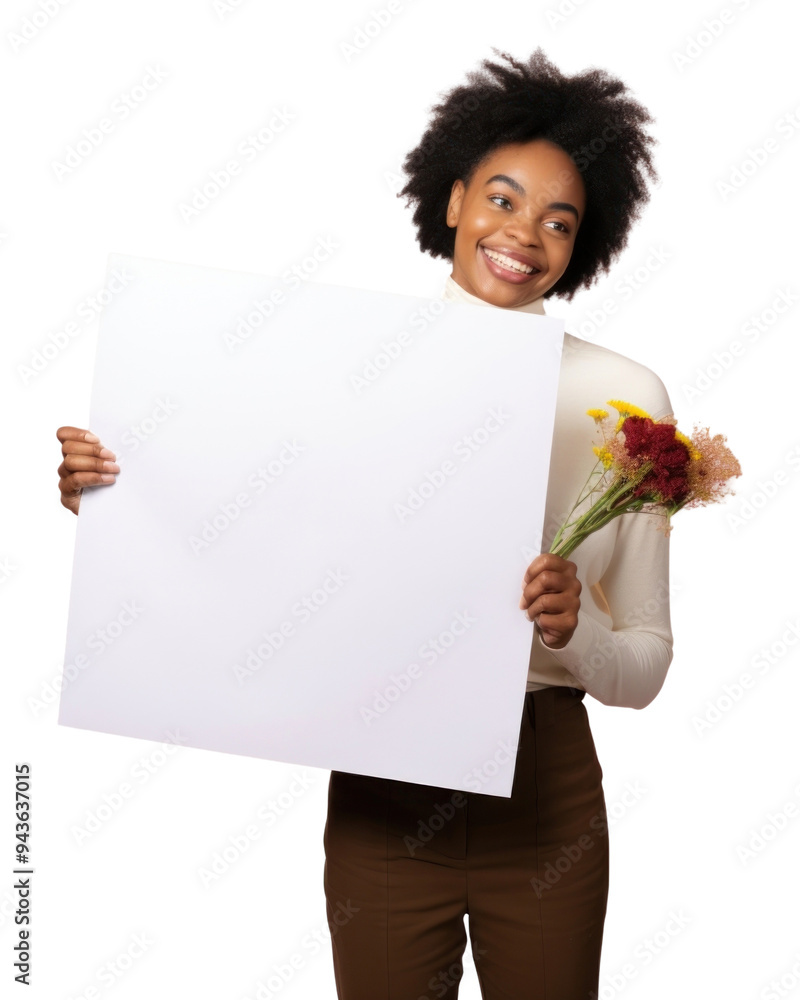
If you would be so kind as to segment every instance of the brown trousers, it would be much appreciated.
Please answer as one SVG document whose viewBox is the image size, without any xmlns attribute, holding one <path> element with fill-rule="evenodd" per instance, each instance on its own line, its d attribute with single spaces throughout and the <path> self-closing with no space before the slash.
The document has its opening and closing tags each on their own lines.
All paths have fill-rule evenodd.
<svg viewBox="0 0 800 1000">
<path fill-rule="evenodd" d="M 342 1000 L 455 1000 L 463 971 L 461 959 L 468 939 L 463 918 L 468 913 L 471 948 L 483 1000 L 596 1000 L 608 885 L 608 838 L 602 775 L 581 691 L 554 686 L 526 694 L 511 798 L 332 771 L 324 839 L 325 857 L 324 883 L 338 997 Z"/>
</svg>

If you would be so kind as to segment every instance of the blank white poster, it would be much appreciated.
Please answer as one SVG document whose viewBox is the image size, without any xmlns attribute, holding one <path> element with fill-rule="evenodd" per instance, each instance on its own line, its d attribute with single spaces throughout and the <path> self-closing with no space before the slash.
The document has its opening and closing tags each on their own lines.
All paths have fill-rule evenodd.
<svg viewBox="0 0 800 1000">
<path fill-rule="evenodd" d="M 112 254 L 108 274 L 125 287 L 101 316 L 89 427 L 116 453 L 121 472 L 113 485 L 84 490 L 77 532 L 59 724 L 96 731 L 462 790 L 475 767 L 484 769 L 483 793 L 509 797 L 523 707 L 533 626 L 518 608 L 523 574 L 540 547 L 564 321 L 534 314 L 309 282 Z"/>
</svg>

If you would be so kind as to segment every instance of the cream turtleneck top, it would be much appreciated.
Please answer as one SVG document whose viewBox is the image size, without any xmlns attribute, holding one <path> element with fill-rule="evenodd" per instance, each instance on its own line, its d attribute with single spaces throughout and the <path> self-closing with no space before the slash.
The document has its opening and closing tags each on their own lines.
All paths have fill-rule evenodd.
<svg viewBox="0 0 800 1000">
<path fill-rule="evenodd" d="M 571 555 L 582 587 L 578 625 L 568 644 L 561 649 L 549 649 L 534 628 L 526 690 L 530 691 L 557 684 L 581 688 L 604 704 L 642 709 L 654 699 L 663 685 L 672 656 L 669 598 L 668 538 L 663 532 L 663 518 L 653 514 L 631 513 L 618 517 L 583 541 Z M 560 372 L 542 544 L 542 551 L 547 551 L 560 524 L 570 510 L 596 461 L 593 451 L 596 428 L 585 410 L 604 406 L 609 399 L 622 399 L 642 408 L 658 420 L 673 412 L 665 387 L 653 371 L 613 351 L 565 333 Z M 465 290 L 449 275 L 441 298 L 499 309 Z M 545 314 L 542 298 L 514 310 Z"/>
</svg>

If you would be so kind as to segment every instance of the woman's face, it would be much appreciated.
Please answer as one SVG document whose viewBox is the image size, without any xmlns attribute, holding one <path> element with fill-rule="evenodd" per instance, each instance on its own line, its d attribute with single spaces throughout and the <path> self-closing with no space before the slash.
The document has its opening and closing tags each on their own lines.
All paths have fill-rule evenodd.
<svg viewBox="0 0 800 1000">
<path fill-rule="evenodd" d="M 580 173 L 571 158 L 563 149 L 546 139 L 536 139 L 529 142 L 509 144 L 494 151 L 476 170 L 467 188 L 461 179 L 454 182 L 446 215 L 447 226 L 456 228 L 452 278 L 465 290 L 494 305 L 509 308 L 526 304 L 540 297 L 558 281 L 568 267 L 579 226 L 585 211 L 585 189 Z"/>
</svg>

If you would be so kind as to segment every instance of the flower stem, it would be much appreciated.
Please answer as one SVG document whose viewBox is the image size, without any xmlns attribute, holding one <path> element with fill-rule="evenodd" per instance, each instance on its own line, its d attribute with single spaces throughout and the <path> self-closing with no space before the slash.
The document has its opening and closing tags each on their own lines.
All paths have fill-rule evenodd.
<svg viewBox="0 0 800 1000">
<path fill-rule="evenodd" d="M 641 498 L 633 498 L 634 490 L 650 471 L 652 467 L 652 462 L 646 462 L 629 478 L 617 478 L 611 484 L 585 513 L 574 522 L 568 522 L 559 529 L 550 548 L 550 552 L 565 558 L 590 534 L 629 510 L 640 510 L 644 502 Z M 565 540 L 564 531 L 570 527 L 574 528 Z"/>
</svg>

